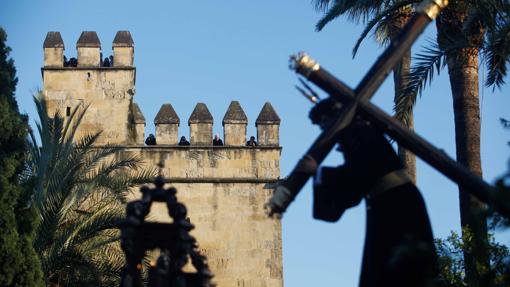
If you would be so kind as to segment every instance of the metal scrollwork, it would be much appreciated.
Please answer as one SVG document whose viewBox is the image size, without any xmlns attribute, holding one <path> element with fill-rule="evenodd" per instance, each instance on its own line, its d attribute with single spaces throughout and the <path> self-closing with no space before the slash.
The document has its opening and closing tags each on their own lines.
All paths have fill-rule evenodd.
<svg viewBox="0 0 510 287">
<path fill-rule="evenodd" d="M 209 268 L 206 257 L 200 253 L 196 239 L 188 233 L 194 228 L 187 217 L 187 210 L 184 204 L 178 202 L 175 187 L 164 188 L 165 178 L 161 175 L 155 178 L 155 188 L 150 188 L 146 186 L 141 187 L 142 198 L 128 203 L 126 208 L 127 214 L 126 219 L 119 224 L 121 231 L 121 245 L 126 257 L 126 265 L 121 280 L 121 287 L 137 287 L 142 286 L 142 262 L 147 250 L 160 249 L 160 255 L 155 263 L 151 263 L 148 269 L 148 287 L 168 286 L 175 287 L 211 287 L 215 285 L 211 282 L 213 275 Z M 145 217 L 149 214 L 152 202 L 165 202 L 167 206 L 169 215 L 173 219 L 173 223 L 146 222 Z M 192 273 L 181 271 L 188 262 L 188 258 L 192 259 L 191 262 L 197 273 Z"/>
</svg>

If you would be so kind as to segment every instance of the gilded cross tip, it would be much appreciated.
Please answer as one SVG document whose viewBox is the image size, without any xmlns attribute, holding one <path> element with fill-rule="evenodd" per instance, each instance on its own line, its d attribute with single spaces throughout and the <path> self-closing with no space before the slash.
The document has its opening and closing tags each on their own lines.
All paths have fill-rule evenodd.
<svg viewBox="0 0 510 287">
<path fill-rule="evenodd" d="M 289 63 L 289 68 L 302 75 L 306 78 L 308 78 L 312 72 L 318 71 L 320 69 L 320 65 L 308 55 L 306 53 L 302 52 L 298 52 L 297 54 L 293 55 L 290 56 Z"/>
<path fill-rule="evenodd" d="M 448 0 L 425 0 L 420 3 L 420 4 L 417 9 L 417 13 L 422 13 L 426 15 L 432 20 L 436 19 L 439 14 L 443 8 L 444 9 L 448 4 Z"/>
</svg>

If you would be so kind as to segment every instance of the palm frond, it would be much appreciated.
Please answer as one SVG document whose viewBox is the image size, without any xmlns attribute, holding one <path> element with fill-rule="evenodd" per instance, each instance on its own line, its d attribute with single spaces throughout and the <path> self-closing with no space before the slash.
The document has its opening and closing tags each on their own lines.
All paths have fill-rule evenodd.
<svg viewBox="0 0 510 287">
<path fill-rule="evenodd" d="M 484 50 L 485 59 L 488 69 L 487 79 L 485 83 L 486 87 L 501 88 L 505 83 L 504 77 L 505 78 L 507 74 L 507 66 L 510 62 L 510 22 L 507 22 L 496 28 L 496 30 L 489 34 L 487 44 Z"/>
<path fill-rule="evenodd" d="M 315 9 L 318 11 L 324 12 L 327 11 L 330 6 L 332 2 L 335 2 L 332 0 L 312 0 L 312 3 Z"/>
<path fill-rule="evenodd" d="M 446 63 L 445 61 L 446 51 L 442 50 L 435 42 L 429 41 L 429 45 L 425 47 L 421 53 L 417 54 L 414 58 L 415 63 L 409 73 L 405 82 L 407 83 L 403 88 L 401 93 L 395 98 L 395 107 L 394 105 L 395 116 L 398 120 L 406 124 L 408 123 L 409 116 L 416 102 L 417 95 L 420 95 L 424 89 L 427 83 L 430 84 L 435 74 L 439 74 L 441 69 L 445 67 Z"/>
<path fill-rule="evenodd" d="M 361 23 L 367 23 L 371 19 L 378 15 L 390 15 L 384 12 L 395 6 L 403 7 L 407 5 L 420 2 L 416 0 L 412 1 L 406 0 L 399 1 L 389 0 L 379 0 L 375 1 L 367 0 L 357 0 L 359 1 L 345 0 L 335 1 L 333 5 L 330 1 L 324 1 L 316 0 L 316 8 L 321 11 L 325 11 L 324 16 L 320 19 L 316 25 L 316 30 L 320 31 L 329 23 L 340 16 L 347 15 L 348 20 L 356 24 Z"/>
<path fill-rule="evenodd" d="M 361 22 L 365 22 L 373 13 L 377 13 L 380 8 L 381 1 L 377 1 L 361 0 L 355 1 L 346 0 L 342 1 L 335 1 L 335 3 L 328 8 L 324 16 L 320 19 L 316 25 L 316 30 L 320 31 L 329 23 L 335 19 L 343 15 L 347 14 L 349 20 L 355 23 Z"/>
<path fill-rule="evenodd" d="M 114 229 L 118 220 L 122 217 L 127 194 L 131 187 L 140 182 L 146 182 L 155 175 L 155 169 L 141 169 L 142 161 L 138 156 L 118 154 L 120 148 L 107 146 L 98 149 L 95 144 L 100 137 L 100 133 L 92 134 L 76 139 L 77 130 L 87 108 L 76 108 L 71 115 L 64 120 L 57 112 L 51 119 L 48 115 L 45 101 L 36 97 L 35 100 L 39 115 L 37 126 L 41 147 L 37 142 L 36 135 L 32 132 L 28 141 L 31 155 L 27 173 L 36 184 L 36 201 L 40 222 L 36 229 L 35 247 L 41 259 L 48 284 L 57 283 L 67 286 L 96 286 L 116 281 L 119 277 L 122 256 L 118 244 L 118 231 Z"/>
<path fill-rule="evenodd" d="M 347 9 L 344 4 L 339 3 L 338 1 L 330 7 L 323 17 L 320 19 L 316 25 L 316 31 L 320 31 L 329 23 L 338 17 L 344 14 L 347 10 Z"/>
</svg>

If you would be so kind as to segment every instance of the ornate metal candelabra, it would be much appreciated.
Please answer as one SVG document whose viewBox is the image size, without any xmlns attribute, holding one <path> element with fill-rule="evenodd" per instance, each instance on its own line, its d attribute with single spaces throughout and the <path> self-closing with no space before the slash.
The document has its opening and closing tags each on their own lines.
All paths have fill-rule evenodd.
<svg viewBox="0 0 510 287">
<path fill-rule="evenodd" d="M 142 262 L 148 250 L 160 249 L 160 256 L 155 264 L 150 264 L 148 275 L 148 287 L 168 286 L 175 287 L 211 287 L 215 285 L 211 282 L 213 275 L 208 266 L 206 257 L 199 253 L 197 240 L 189 233 L 194 227 L 187 217 L 187 210 L 184 204 L 177 201 L 176 194 L 176 189 L 172 187 L 164 189 L 164 177 L 160 174 L 155 180 L 155 188 L 150 188 L 146 186 L 141 187 L 142 198 L 131 202 L 127 204 L 127 216 L 119 225 L 121 232 L 121 245 L 126 257 L 126 264 L 121 281 L 121 287 L 137 287 L 142 286 L 142 272 L 143 266 Z M 173 223 L 146 222 L 145 217 L 149 214 L 152 202 L 166 202 L 169 216 L 173 219 Z M 190 273 L 182 271 L 183 267 L 188 263 L 189 257 L 197 273 Z"/>
</svg>

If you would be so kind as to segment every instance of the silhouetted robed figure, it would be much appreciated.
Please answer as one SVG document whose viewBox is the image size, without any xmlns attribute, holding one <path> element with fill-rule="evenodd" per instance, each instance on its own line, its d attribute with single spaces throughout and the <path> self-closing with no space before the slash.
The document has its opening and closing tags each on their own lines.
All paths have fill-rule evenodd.
<svg viewBox="0 0 510 287">
<path fill-rule="evenodd" d="M 253 147 L 257 146 L 257 142 L 255 141 L 255 137 L 253 136 L 251 136 L 249 141 L 247 141 L 246 146 L 250 146 Z"/>
<path fill-rule="evenodd" d="M 424 201 L 419 191 L 409 178 L 392 146 L 381 132 L 357 115 L 348 127 L 342 132 L 337 141 L 345 160 L 344 164 L 337 167 L 321 167 L 314 177 L 314 218 L 331 222 L 337 222 L 346 209 L 358 205 L 363 198 L 366 200 L 366 234 L 361 275 L 359 286 L 365 287 L 382 286 L 433 286 L 437 271 L 436 255 L 431 228 Z M 337 114 L 341 104 L 327 98 L 315 106 L 310 113 L 311 121 L 323 128 L 331 124 L 332 115 Z"/>
<path fill-rule="evenodd" d="M 223 142 L 219 136 L 219 134 L 216 134 L 214 137 L 213 142 L 213 146 L 223 146 Z"/>
<path fill-rule="evenodd" d="M 149 134 L 149 135 L 145 141 L 145 144 L 148 145 L 156 145 L 156 139 L 154 135 L 153 134 Z"/>
<path fill-rule="evenodd" d="M 183 135 L 180 139 L 179 143 L 178 144 L 178 145 L 183 146 L 189 146 L 190 144 L 190 143 Z"/>
<path fill-rule="evenodd" d="M 109 58 L 104 58 L 103 63 L 103 67 L 111 67 L 111 64 Z"/>
</svg>

